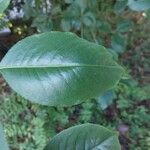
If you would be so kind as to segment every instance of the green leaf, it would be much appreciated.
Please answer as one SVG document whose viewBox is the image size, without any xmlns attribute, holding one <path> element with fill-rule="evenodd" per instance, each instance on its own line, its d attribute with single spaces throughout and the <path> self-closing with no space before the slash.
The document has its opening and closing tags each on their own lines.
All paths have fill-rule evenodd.
<svg viewBox="0 0 150 150">
<path fill-rule="evenodd" d="M 61 27 L 63 31 L 70 31 L 71 29 L 71 22 L 68 20 L 62 19 L 61 23 Z"/>
<path fill-rule="evenodd" d="M 101 126 L 92 124 L 85 124 L 81 125 L 78 125 L 65 130 L 53 137 L 51 141 L 49 143 L 45 148 L 44 150 L 121 150 L 120 143 L 119 145 L 118 137 L 116 133 L 109 130 Z"/>
<path fill-rule="evenodd" d="M 74 1 L 72 0 L 65 0 L 65 3 L 70 4 Z"/>
<path fill-rule="evenodd" d="M 67 33 L 59 32 L 50 32 L 46 33 L 35 35 L 28 37 L 19 42 L 14 46 L 8 52 L 3 59 L 0 65 L 0 69 L 4 77 L 11 87 L 17 92 L 24 97 L 34 102 L 46 105 L 71 105 L 80 103 L 88 99 L 93 98 L 99 97 L 102 93 L 111 88 L 117 83 L 123 74 L 124 71 L 122 67 L 117 64 L 112 58 L 111 54 L 102 46 L 92 43 L 80 38 L 73 33 L 65 32 Z"/>
<path fill-rule="evenodd" d="M 112 90 L 108 90 L 110 91 L 106 91 L 98 100 L 98 101 L 100 105 L 103 110 L 107 108 L 108 106 L 112 104 L 113 100 L 116 96 L 115 97 L 115 92 Z"/>
<path fill-rule="evenodd" d="M 127 5 L 127 2 L 129 1 L 125 0 L 117 0 L 114 7 L 114 11 L 117 15 L 118 14 L 122 13 L 125 9 Z"/>
<path fill-rule="evenodd" d="M 33 1 L 29 0 L 25 0 L 24 3 L 24 5 L 22 7 L 24 14 L 24 19 L 27 20 L 31 18 L 31 17 L 34 18 L 37 16 L 37 10 L 32 8 L 35 7 L 33 5 Z"/>
<path fill-rule="evenodd" d="M 122 32 L 120 33 L 127 32 L 133 27 L 133 22 L 129 20 L 122 20 L 118 23 L 117 28 L 117 32 Z"/>
<path fill-rule="evenodd" d="M 79 6 L 82 13 L 84 12 L 87 7 L 87 3 L 89 3 L 87 1 L 89 0 L 75 0 L 75 3 Z"/>
<path fill-rule="evenodd" d="M 148 19 L 150 20 L 150 9 L 148 9 L 146 13 Z"/>
<path fill-rule="evenodd" d="M 53 27 L 53 25 L 51 19 L 50 20 L 49 16 L 45 15 L 39 15 L 33 20 L 32 27 L 36 27 L 39 32 L 44 32 L 51 31 Z"/>
<path fill-rule="evenodd" d="M 125 51 L 126 47 L 126 38 L 123 36 L 119 34 L 114 34 L 112 37 L 111 43 L 112 49 L 114 49 L 117 53 L 121 53 Z"/>
<path fill-rule="evenodd" d="M 80 6 L 78 4 L 74 3 L 69 6 L 71 7 L 67 7 L 69 8 L 65 11 L 64 12 L 63 17 L 66 19 L 70 19 L 71 20 L 75 18 L 80 18 L 81 12 Z"/>
<path fill-rule="evenodd" d="M 0 0 L 0 13 L 4 13 L 3 12 L 8 6 L 10 2 L 10 0 Z"/>
<path fill-rule="evenodd" d="M 84 14 L 83 17 L 83 23 L 87 26 L 94 26 L 96 23 L 96 19 L 93 13 L 92 12 L 88 12 Z"/>
<path fill-rule="evenodd" d="M 141 11 L 148 10 L 150 7 L 150 0 L 128 0 L 128 5 L 130 8 L 131 9 L 135 11 Z"/>
<path fill-rule="evenodd" d="M 111 53 L 114 60 L 117 61 L 118 61 L 118 53 L 116 52 L 114 52 L 116 51 L 111 48 L 107 48 L 107 50 Z"/>
<path fill-rule="evenodd" d="M 109 33 L 111 33 L 112 29 L 110 23 L 109 23 L 106 21 L 97 21 L 97 26 L 99 29 L 99 31 Z"/>
<path fill-rule="evenodd" d="M 3 150 L 8 150 L 8 148 L 9 150 L 8 145 L 6 141 L 4 133 L 3 128 L 0 122 L 0 149 Z"/>
</svg>

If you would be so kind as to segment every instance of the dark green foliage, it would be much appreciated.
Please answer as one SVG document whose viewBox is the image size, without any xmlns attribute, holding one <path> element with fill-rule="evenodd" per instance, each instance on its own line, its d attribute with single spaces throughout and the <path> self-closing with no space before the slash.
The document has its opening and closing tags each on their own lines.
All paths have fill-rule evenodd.
<svg viewBox="0 0 150 150">
<path fill-rule="evenodd" d="M 81 123 L 93 122 L 107 127 L 111 129 L 118 128 L 119 124 L 127 124 L 131 132 L 127 131 L 128 135 L 124 137 L 132 141 L 127 147 L 133 149 L 138 147 L 138 142 L 141 143 L 141 149 L 140 150 L 144 147 L 148 147 L 149 133 L 147 132 L 147 128 L 150 128 L 149 124 L 150 118 L 149 113 L 149 106 L 145 107 L 144 104 L 149 97 L 149 92 L 147 87 L 143 88 L 137 88 L 135 82 L 130 80 L 126 83 L 120 83 L 115 91 L 117 91 L 116 104 L 117 110 L 114 106 L 114 114 L 111 115 L 107 114 L 107 109 L 104 111 L 102 110 L 95 100 L 91 100 L 78 106 L 61 108 L 62 107 L 49 107 L 34 105 L 23 99 L 19 96 L 15 94 L 9 97 L 2 100 L 0 118 L 3 118 L 2 122 L 5 122 L 5 128 L 7 137 L 9 141 L 10 146 L 14 148 L 30 148 L 40 150 L 43 148 L 50 138 L 52 138 L 56 133 L 61 131 L 67 127 Z M 110 109 L 114 105 L 111 105 Z M 141 107 L 136 107 L 139 105 Z M 15 111 L 10 111 L 13 109 Z M 132 83 L 132 85 L 128 85 Z"/>
</svg>

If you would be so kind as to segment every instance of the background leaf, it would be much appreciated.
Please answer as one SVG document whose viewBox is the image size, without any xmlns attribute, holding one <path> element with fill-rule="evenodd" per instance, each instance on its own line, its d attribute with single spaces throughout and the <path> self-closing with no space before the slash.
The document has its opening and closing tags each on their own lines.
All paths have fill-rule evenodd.
<svg viewBox="0 0 150 150">
<path fill-rule="evenodd" d="M 125 9 L 127 5 L 128 1 L 126 0 L 117 0 L 115 4 L 114 9 L 115 13 L 118 14 L 122 13 Z"/>
<path fill-rule="evenodd" d="M 92 124 L 82 124 L 84 125 L 79 125 L 65 130 L 55 136 L 45 148 L 44 150 L 52 150 L 50 149 L 59 150 L 99 150 L 121 150 L 120 143 L 119 145 L 118 137 L 116 133 L 109 130 L 101 126 Z"/>
<path fill-rule="evenodd" d="M 78 4 L 79 8 L 80 7 L 82 14 L 84 12 L 87 6 L 87 1 L 89 0 L 75 0 L 75 3 Z"/>
<path fill-rule="evenodd" d="M 70 4 L 74 1 L 72 0 L 65 0 L 65 3 Z"/>
<path fill-rule="evenodd" d="M 120 34 L 117 34 L 117 33 L 113 35 L 112 38 L 111 45 L 113 50 L 114 49 L 117 53 L 121 53 L 125 51 L 126 47 L 126 38 Z"/>
<path fill-rule="evenodd" d="M 94 14 L 91 12 L 87 12 L 89 13 L 85 13 L 83 17 L 83 23 L 87 26 L 94 26 L 96 24 L 96 20 Z"/>
<path fill-rule="evenodd" d="M 150 9 L 148 9 L 146 13 L 148 19 L 150 20 Z"/>
<path fill-rule="evenodd" d="M 107 108 L 108 106 L 112 104 L 113 100 L 116 96 L 114 91 L 112 90 L 108 90 L 110 91 L 106 91 L 100 98 L 99 96 L 98 102 L 103 110 Z"/>
<path fill-rule="evenodd" d="M 63 30 L 64 31 L 70 31 L 71 29 L 71 24 L 69 20 L 67 20 L 63 19 L 61 22 L 61 27 Z"/>
<path fill-rule="evenodd" d="M 39 32 L 47 32 L 52 30 L 53 26 L 51 19 L 45 15 L 39 15 L 38 17 L 34 19 L 32 23 L 32 27 L 36 27 Z"/>
<path fill-rule="evenodd" d="M 1 63 L 1 71 L 4 77 L 12 88 L 17 92 L 26 98 L 30 100 L 41 104 L 50 105 L 69 105 L 76 104 L 91 98 L 97 97 L 107 90 L 113 87 L 118 81 L 121 77 L 123 73 L 122 67 L 117 64 L 112 58 L 111 54 L 103 47 L 99 45 L 92 43 L 78 37 L 74 34 L 70 33 L 56 32 L 48 32 L 50 33 L 45 33 L 28 37 L 16 44 L 7 54 L 3 59 Z"/>
<path fill-rule="evenodd" d="M 106 21 L 97 21 L 97 26 L 99 30 L 99 31 L 109 33 L 111 33 L 112 29 L 110 24 Z"/>
<path fill-rule="evenodd" d="M 131 28 L 132 30 L 133 24 L 133 22 L 129 20 L 122 20 L 118 23 L 117 28 L 117 32 L 121 32 L 121 33 L 129 31 Z"/>
<path fill-rule="evenodd" d="M 150 0 L 128 0 L 128 5 L 130 8 L 131 9 L 137 11 L 141 11 L 148 10 L 150 7 Z"/>
</svg>

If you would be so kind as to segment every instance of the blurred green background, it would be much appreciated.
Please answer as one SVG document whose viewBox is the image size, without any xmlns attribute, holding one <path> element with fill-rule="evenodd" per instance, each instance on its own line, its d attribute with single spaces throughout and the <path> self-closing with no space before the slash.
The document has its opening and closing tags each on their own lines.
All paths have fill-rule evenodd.
<svg viewBox="0 0 150 150">
<path fill-rule="evenodd" d="M 105 93 L 97 100 L 93 99 L 79 105 L 68 107 L 50 107 L 37 105 L 25 100 L 11 90 L 2 77 L 0 77 L 0 121 L 3 123 L 8 142 L 10 146 L 11 150 L 42 150 L 51 137 L 64 129 L 74 125 L 89 122 L 102 125 L 119 132 L 119 138 L 122 146 L 122 150 L 150 150 L 150 75 L 150 58 L 150 1 L 148 0 L 11 0 L 10 4 L 6 11 L 0 14 L 0 60 L 14 44 L 27 36 L 37 33 L 52 31 L 68 31 L 76 33 L 78 36 L 106 47 L 113 56 L 115 60 L 125 67 L 126 71 L 126 75 L 114 89 Z"/>
</svg>

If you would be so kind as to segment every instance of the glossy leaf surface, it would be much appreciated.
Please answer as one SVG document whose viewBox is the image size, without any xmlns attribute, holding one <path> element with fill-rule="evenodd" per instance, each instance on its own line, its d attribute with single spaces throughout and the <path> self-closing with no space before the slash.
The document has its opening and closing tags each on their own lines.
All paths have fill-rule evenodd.
<svg viewBox="0 0 150 150">
<path fill-rule="evenodd" d="M 34 102 L 46 105 L 71 105 L 79 103 L 86 100 L 90 98 L 95 98 L 101 95 L 105 91 L 113 87 L 119 80 L 122 77 L 123 71 L 122 67 L 117 64 L 112 58 L 111 54 L 103 47 L 99 45 L 92 43 L 80 38 L 74 34 L 70 33 L 56 32 L 50 32 L 32 36 L 27 38 L 26 38 L 15 45 L 7 54 L 3 59 L 0 65 L 0 69 L 4 77 L 11 87 L 17 92 L 24 97 Z"/>
<path fill-rule="evenodd" d="M 84 125 L 80 125 L 73 127 L 72 127 L 61 132 L 55 136 L 54 137 L 45 148 L 44 150 L 121 150 L 120 145 L 118 139 L 118 137 L 116 133 L 109 130 L 101 126 L 92 124 L 82 124 Z"/>
<path fill-rule="evenodd" d="M 10 0 L 0 0 L 0 13 L 2 13 L 8 6 L 10 2 Z"/>
</svg>

